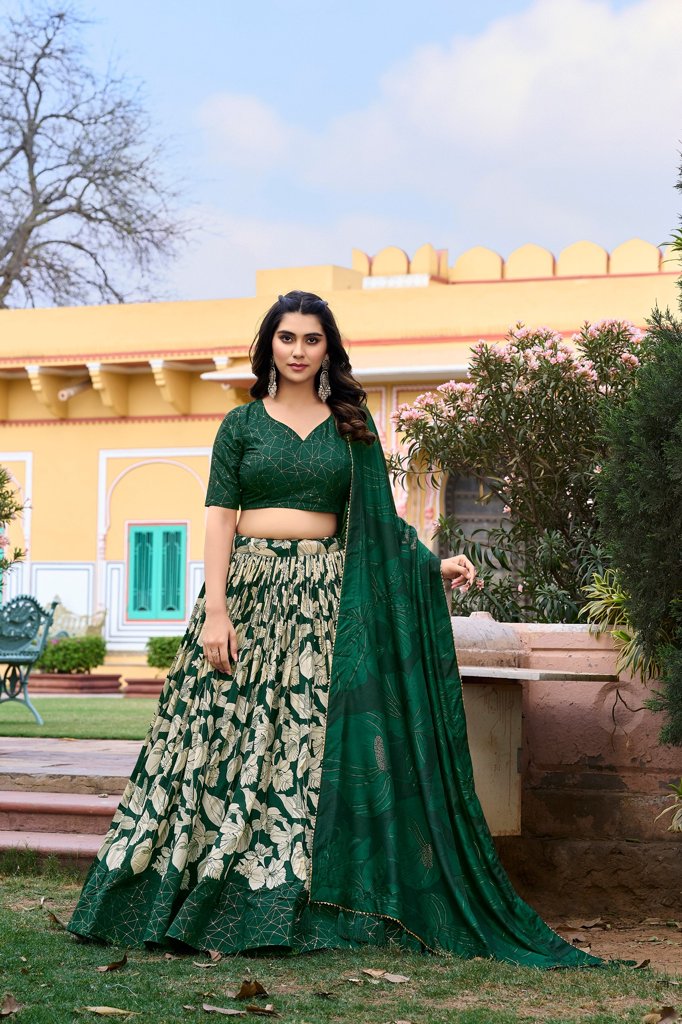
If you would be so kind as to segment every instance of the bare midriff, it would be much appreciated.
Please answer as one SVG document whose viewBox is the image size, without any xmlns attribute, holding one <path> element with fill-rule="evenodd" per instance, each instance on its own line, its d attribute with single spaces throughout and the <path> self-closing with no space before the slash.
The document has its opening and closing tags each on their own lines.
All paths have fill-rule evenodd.
<svg viewBox="0 0 682 1024">
<path fill-rule="evenodd" d="M 337 528 L 337 516 L 333 513 L 326 513 L 287 508 L 264 508 L 242 510 L 237 523 L 237 533 L 246 536 L 273 539 L 317 539 L 335 535 Z"/>
</svg>

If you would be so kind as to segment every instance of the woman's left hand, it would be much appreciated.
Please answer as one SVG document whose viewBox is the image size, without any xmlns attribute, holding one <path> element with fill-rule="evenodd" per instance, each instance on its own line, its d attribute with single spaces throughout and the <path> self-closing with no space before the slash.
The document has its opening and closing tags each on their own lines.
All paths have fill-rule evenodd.
<svg viewBox="0 0 682 1024">
<path fill-rule="evenodd" d="M 458 588 L 464 593 L 469 589 L 476 577 L 477 571 L 472 562 L 465 555 L 459 555 L 441 560 L 441 573 L 444 578 L 450 580 L 452 589 Z"/>
</svg>

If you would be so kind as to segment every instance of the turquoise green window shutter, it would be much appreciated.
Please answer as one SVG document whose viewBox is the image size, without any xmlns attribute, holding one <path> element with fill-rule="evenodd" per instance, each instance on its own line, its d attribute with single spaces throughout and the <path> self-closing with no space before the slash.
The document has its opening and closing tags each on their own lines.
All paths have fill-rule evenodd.
<svg viewBox="0 0 682 1024">
<path fill-rule="evenodd" d="M 185 615 L 186 547 L 186 526 L 148 525 L 138 525 L 129 527 L 128 619 L 165 620 L 183 620 Z"/>
</svg>

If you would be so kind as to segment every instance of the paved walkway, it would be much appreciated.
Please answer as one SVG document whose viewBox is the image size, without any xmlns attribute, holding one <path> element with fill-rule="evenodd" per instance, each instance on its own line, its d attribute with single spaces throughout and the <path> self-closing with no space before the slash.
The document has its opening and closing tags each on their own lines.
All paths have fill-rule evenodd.
<svg viewBox="0 0 682 1024">
<path fill-rule="evenodd" d="M 120 793 L 128 780 L 141 746 L 140 741 L 111 740 L 82 740 L 43 738 L 0 737 L 0 790 L 26 789 L 40 791 L 83 793 Z"/>
</svg>

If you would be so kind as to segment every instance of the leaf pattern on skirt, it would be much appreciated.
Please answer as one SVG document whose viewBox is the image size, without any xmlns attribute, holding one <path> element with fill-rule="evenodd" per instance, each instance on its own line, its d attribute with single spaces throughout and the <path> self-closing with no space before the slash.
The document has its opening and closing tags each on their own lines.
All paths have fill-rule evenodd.
<svg viewBox="0 0 682 1024">
<path fill-rule="evenodd" d="M 185 637 L 172 666 L 132 776 L 89 875 L 69 927 L 72 931 L 134 944 L 173 937 L 197 944 L 197 935 L 214 925 L 201 921 L 199 910 L 187 922 L 191 901 L 202 902 L 204 890 L 213 885 L 211 905 L 217 904 L 216 886 L 238 888 L 246 894 L 283 892 L 281 929 L 288 932 L 292 925 L 292 897 L 300 904 L 306 898 L 323 760 L 329 681 L 344 555 L 338 540 L 274 541 L 236 536 L 225 599 L 237 632 L 239 652 L 233 676 L 213 671 L 203 655 L 201 636 L 205 615 L 203 589 L 195 605 Z M 229 936 L 213 948 L 239 948 Z"/>
</svg>

